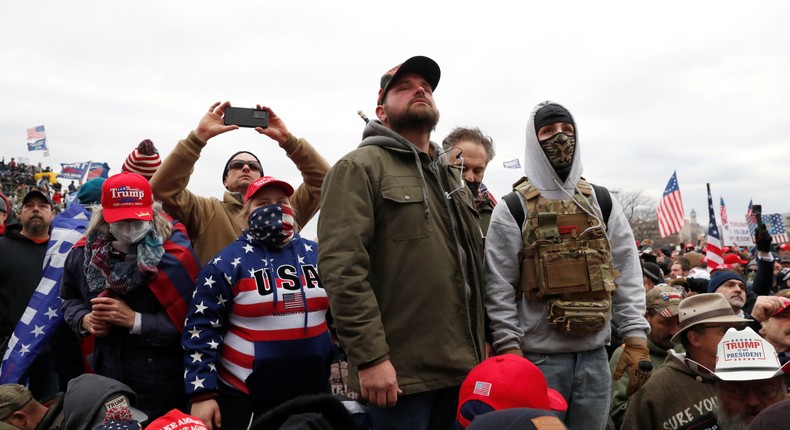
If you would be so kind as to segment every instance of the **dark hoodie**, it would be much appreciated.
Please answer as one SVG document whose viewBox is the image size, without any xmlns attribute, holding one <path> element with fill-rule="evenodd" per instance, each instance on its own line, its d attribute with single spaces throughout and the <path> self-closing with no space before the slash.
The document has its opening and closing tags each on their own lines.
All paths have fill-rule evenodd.
<svg viewBox="0 0 790 430">
<path fill-rule="evenodd" d="M 10 336 L 21 317 L 33 293 L 41 280 L 44 260 L 48 245 L 47 241 L 37 243 L 22 235 L 22 224 L 14 223 L 6 226 L 5 235 L 0 238 L 0 337 Z"/>
</svg>

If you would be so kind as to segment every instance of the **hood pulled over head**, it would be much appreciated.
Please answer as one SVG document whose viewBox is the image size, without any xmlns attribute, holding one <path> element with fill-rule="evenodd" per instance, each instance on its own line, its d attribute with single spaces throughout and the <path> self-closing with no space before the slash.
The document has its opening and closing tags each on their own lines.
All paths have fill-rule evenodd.
<svg viewBox="0 0 790 430">
<path fill-rule="evenodd" d="M 524 168 L 525 174 L 529 180 L 546 198 L 555 199 L 564 199 L 566 195 L 560 188 L 565 188 L 568 192 L 573 193 L 574 185 L 581 178 L 582 170 L 578 137 L 578 128 L 574 119 L 568 110 L 560 104 L 548 100 L 537 105 L 529 115 L 526 130 L 526 142 Z M 573 124 L 574 128 L 573 135 L 558 133 L 542 142 L 538 140 L 537 131 L 542 127 L 557 122 L 567 122 Z"/>
</svg>

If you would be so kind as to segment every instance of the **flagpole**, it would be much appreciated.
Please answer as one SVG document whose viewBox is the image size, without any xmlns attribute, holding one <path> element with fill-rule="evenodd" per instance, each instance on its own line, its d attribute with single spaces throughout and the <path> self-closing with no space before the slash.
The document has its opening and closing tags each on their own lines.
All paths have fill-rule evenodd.
<svg viewBox="0 0 790 430">
<path fill-rule="evenodd" d="M 85 173 L 84 173 L 82 178 L 80 181 L 80 185 L 84 184 L 86 178 L 90 171 L 90 168 L 92 164 L 92 160 L 89 160 Z"/>
</svg>

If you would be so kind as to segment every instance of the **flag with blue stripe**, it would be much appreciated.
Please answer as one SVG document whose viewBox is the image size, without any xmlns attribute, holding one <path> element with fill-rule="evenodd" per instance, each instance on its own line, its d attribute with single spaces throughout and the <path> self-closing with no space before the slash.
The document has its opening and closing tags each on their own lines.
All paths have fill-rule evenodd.
<svg viewBox="0 0 790 430">
<path fill-rule="evenodd" d="M 85 233 L 91 214 L 83 207 L 75 202 L 52 220 L 52 230 L 44 262 L 42 278 L 11 337 L 0 368 L 0 384 L 17 383 L 27 370 L 33 361 L 49 342 L 63 318 L 59 309 L 62 301 L 58 295 L 66 258 L 73 246 Z"/>
</svg>

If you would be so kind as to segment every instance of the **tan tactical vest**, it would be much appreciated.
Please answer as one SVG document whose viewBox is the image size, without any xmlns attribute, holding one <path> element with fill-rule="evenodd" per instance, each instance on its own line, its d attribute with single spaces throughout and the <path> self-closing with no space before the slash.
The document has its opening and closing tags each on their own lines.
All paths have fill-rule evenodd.
<svg viewBox="0 0 790 430">
<path fill-rule="evenodd" d="M 582 178 L 578 183 L 572 199 L 550 200 L 541 196 L 539 192 L 525 177 L 513 186 L 526 202 L 527 209 L 522 231 L 524 254 L 521 267 L 520 290 L 528 300 L 548 300 L 548 317 L 556 329 L 571 335 L 584 335 L 596 332 L 607 326 L 611 315 L 611 292 L 616 289 L 615 278 L 620 275 L 614 268 L 611 256 L 611 245 L 605 234 L 606 226 L 602 224 L 603 217 L 598 207 L 592 203 L 593 187 Z M 597 219 L 584 211 L 582 207 L 595 212 Z"/>
</svg>

